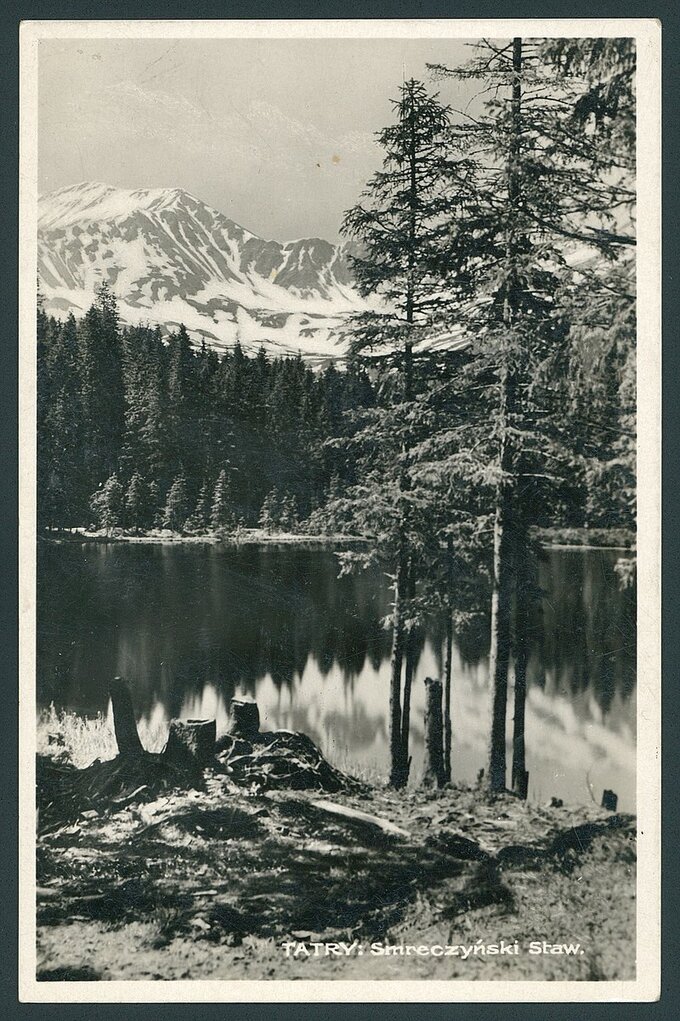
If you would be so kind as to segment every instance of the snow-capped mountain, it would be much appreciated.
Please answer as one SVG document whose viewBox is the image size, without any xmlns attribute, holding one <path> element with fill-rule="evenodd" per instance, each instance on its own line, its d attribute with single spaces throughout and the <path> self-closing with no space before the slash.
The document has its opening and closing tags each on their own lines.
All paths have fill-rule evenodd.
<svg viewBox="0 0 680 1021">
<path fill-rule="evenodd" d="M 72 310 L 78 317 L 89 307 L 101 282 L 106 279 L 118 300 L 121 318 L 127 324 L 150 323 L 171 330 L 183 322 L 196 342 L 204 338 L 207 345 L 222 350 L 238 341 L 250 352 L 262 345 L 273 354 L 298 353 L 313 361 L 342 357 L 345 351 L 341 328 L 347 313 L 367 307 L 353 285 L 347 246 L 337 246 L 316 237 L 285 243 L 262 239 L 181 189 L 125 190 L 94 183 L 84 183 L 56 191 L 39 199 L 38 278 L 48 312 L 61 316 Z"/>
</svg>

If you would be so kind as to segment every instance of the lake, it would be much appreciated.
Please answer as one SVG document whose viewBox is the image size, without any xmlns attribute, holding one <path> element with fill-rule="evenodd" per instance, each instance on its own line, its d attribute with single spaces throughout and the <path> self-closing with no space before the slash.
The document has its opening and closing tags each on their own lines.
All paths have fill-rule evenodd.
<svg viewBox="0 0 680 1021">
<path fill-rule="evenodd" d="M 336 557 L 331 552 L 300 548 L 181 545 L 40 543 L 38 559 L 38 659 L 37 688 L 39 707 L 55 706 L 88 715 L 109 712 L 107 686 L 112 676 L 121 675 L 130 681 L 137 716 L 153 729 L 173 717 L 218 718 L 218 732 L 227 730 L 230 698 L 245 695 L 258 700 L 263 729 L 298 729 L 310 735 L 334 764 L 374 779 L 388 775 L 389 632 L 380 623 L 389 612 L 391 594 L 387 580 L 378 572 L 338 578 Z M 635 590 L 619 590 L 615 574 L 616 550 L 548 549 L 539 566 L 540 602 L 533 615 L 526 720 L 527 766 L 530 774 L 529 797 L 540 802 L 555 796 L 574 803 L 600 802 L 603 787 L 617 791 L 621 811 L 635 811 Z M 453 780 L 472 782 L 485 762 L 489 707 L 487 626 L 476 627 L 457 637 L 453 660 Z M 443 634 L 433 626 L 423 636 L 412 698 L 412 777 L 418 780 L 422 764 L 424 677 L 442 674 Z M 512 676 L 508 710 L 508 735 L 512 730 Z"/>
</svg>

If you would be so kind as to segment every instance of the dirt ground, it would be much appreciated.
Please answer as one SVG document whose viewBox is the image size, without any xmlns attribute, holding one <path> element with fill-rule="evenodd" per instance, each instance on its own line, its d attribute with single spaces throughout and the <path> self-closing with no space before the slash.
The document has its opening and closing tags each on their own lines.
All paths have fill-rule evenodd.
<svg viewBox="0 0 680 1021">
<path fill-rule="evenodd" d="M 635 819 L 595 808 L 529 805 L 509 794 L 489 796 L 473 788 L 398 792 L 369 786 L 343 793 L 245 788 L 209 769 L 202 790 L 172 791 L 151 801 L 90 809 L 64 825 L 47 824 L 38 838 L 38 976 L 39 980 L 226 979 L 633 979 L 635 975 Z"/>
</svg>

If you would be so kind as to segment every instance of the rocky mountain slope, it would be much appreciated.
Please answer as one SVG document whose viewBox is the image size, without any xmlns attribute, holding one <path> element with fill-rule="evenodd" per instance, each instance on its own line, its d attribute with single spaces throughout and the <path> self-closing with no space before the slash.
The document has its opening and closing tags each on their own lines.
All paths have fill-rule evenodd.
<svg viewBox="0 0 680 1021">
<path fill-rule="evenodd" d="M 122 321 L 128 324 L 160 324 L 165 331 L 184 323 L 195 341 L 222 350 L 238 341 L 250 353 L 263 345 L 270 354 L 298 353 L 313 361 L 342 357 L 346 350 L 341 331 L 346 314 L 367 307 L 353 285 L 347 245 L 337 246 L 317 237 L 284 243 L 262 239 L 181 189 L 124 190 L 97 183 L 83 183 L 48 194 L 39 201 L 38 277 L 47 311 L 62 317 L 71 310 L 78 317 L 88 308 L 102 279 L 107 281 L 118 299 Z"/>
</svg>

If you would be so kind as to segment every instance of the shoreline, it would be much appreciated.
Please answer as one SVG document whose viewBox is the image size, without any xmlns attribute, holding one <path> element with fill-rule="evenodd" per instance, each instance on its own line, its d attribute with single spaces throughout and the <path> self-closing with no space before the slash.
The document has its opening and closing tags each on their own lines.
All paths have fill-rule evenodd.
<svg viewBox="0 0 680 1021">
<path fill-rule="evenodd" d="M 594 528 L 556 526 L 552 528 L 536 528 L 532 530 L 533 536 L 539 540 L 545 548 L 567 550 L 565 549 L 600 550 L 607 549 L 625 551 L 635 554 L 636 548 L 636 533 L 634 529 L 616 527 L 610 528 L 592 527 Z"/>
<path fill-rule="evenodd" d="M 319 534 L 299 532 L 270 532 L 257 528 L 248 528 L 224 535 L 208 532 L 192 535 L 157 529 L 135 533 L 119 529 L 110 534 L 100 531 L 92 531 L 82 528 L 44 531 L 39 536 L 40 540 L 54 544 L 79 543 L 95 543 L 106 544 L 121 543 L 155 545 L 220 545 L 233 547 L 250 546 L 270 546 L 319 548 L 358 547 L 370 545 L 371 537 L 340 534 Z M 630 529 L 572 528 L 556 527 L 552 529 L 536 529 L 534 535 L 546 549 L 583 551 L 590 550 L 609 550 L 627 552 L 634 556 L 636 549 L 636 535 Z"/>
<path fill-rule="evenodd" d="M 220 536 L 212 532 L 203 533 L 195 535 L 185 535 L 164 530 L 155 530 L 136 534 L 119 531 L 109 535 L 100 531 L 90 531 L 82 529 L 43 532 L 39 537 L 43 541 L 54 544 L 84 544 L 88 543 L 111 544 L 125 543 L 143 545 L 202 545 L 239 547 L 244 546 L 288 546 L 332 548 L 340 545 L 347 546 L 353 545 L 360 546 L 369 544 L 371 540 L 365 537 L 342 535 L 343 534 L 323 535 L 303 533 L 270 533 L 260 529 L 244 529 L 240 532 Z"/>
</svg>

